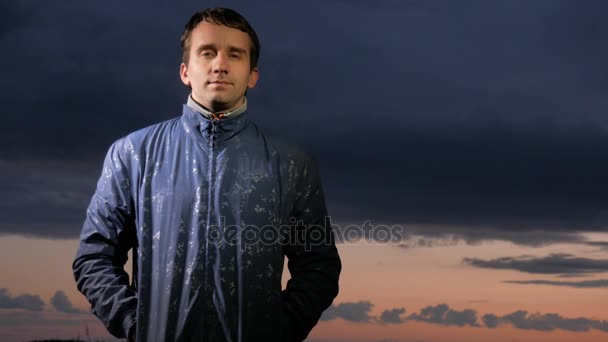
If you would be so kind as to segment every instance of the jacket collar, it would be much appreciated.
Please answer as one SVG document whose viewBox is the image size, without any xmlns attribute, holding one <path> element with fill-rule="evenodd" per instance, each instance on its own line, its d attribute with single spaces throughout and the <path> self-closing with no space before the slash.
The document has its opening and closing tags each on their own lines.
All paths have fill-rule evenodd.
<svg viewBox="0 0 608 342">
<path fill-rule="evenodd" d="M 223 118 L 234 117 L 246 111 L 247 107 L 247 101 L 246 97 L 243 98 L 244 102 L 240 106 L 236 108 L 231 111 L 227 112 L 214 113 L 194 100 L 191 93 L 187 100 L 187 105 L 196 111 L 197 111 L 202 115 L 210 119 L 216 117 L 216 114 L 221 116 Z"/>
<path fill-rule="evenodd" d="M 184 103 L 183 107 L 181 119 L 182 126 L 186 132 L 199 142 L 199 144 L 205 148 L 215 148 L 224 144 L 230 139 L 233 138 L 246 128 L 249 123 L 248 111 L 244 111 L 237 115 L 230 116 L 219 119 L 213 119 L 205 116 Z"/>
</svg>

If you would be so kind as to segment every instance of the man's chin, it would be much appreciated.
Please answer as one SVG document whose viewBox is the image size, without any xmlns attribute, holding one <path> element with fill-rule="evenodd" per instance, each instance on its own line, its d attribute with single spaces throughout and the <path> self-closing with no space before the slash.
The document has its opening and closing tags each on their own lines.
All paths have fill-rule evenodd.
<svg viewBox="0 0 608 342">
<path fill-rule="evenodd" d="M 216 96 L 212 97 L 203 97 L 202 101 L 199 101 L 195 98 L 194 98 L 198 103 L 211 110 L 216 111 L 222 110 L 228 106 L 229 106 L 229 101 L 223 96 Z"/>
<path fill-rule="evenodd" d="M 227 94 L 207 94 L 205 95 L 212 95 L 204 97 L 204 102 L 201 102 L 202 105 L 215 112 L 226 111 L 237 105 L 237 103 L 240 103 L 240 100 L 236 100 L 228 96 L 223 96 Z"/>
<path fill-rule="evenodd" d="M 223 99 L 214 99 L 210 101 L 210 108 L 217 112 L 223 111 L 227 111 L 237 104 L 227 101 Z"/>
</svg>

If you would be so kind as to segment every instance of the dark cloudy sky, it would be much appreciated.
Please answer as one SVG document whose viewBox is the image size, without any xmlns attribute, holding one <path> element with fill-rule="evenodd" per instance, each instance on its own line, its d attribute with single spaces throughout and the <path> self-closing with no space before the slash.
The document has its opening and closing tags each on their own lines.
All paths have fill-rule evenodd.
<svg viewBox="0 0 608 342">
<path fill-rule="evenodd" d="M 503 243 L 518 249 L 504 255 L 474 254 L 458 255 L 455 264 L 480 272 L 510 269 L 509 276 L 497 278 L 501 286 L 582 289 L 606 287 L 606 279 L 558 279 L 566 274 L 593 275 L 607 271 L 605 234 L 608 221 L 608 160 L 605 156 L 608 145 L 608 4 L 604 1 L 457 1 L 387 0 L 365 1 L 333 0 L 300 2 L 192 1 L 47 1 L 5 0 L 0 3 L 0 97 L 4 119 L 0 129 L 0 239 L 19 237 L 27 250 L 27 241 L 74 241 L 78 235 L 107 148 L 116 139 L 136 129 L 177 116 L 188 93 L 179 80 L 180 33 L 193 11 L 214 6 L 234 7 L 248 19 L 261 38 L 260 79 L 256 88 L 247 94 L 253 119 L 270 134 L 291 140 L 310 150 L 320 163 L 329 209 L 336 223 L 372 222 L 402 224 L 419 237 L 397 249 L 404 259 L 412 249 L 429 247 L 439 253 L 462 243 L 473 248 L 481 243 Z M 403 320 L 422 326 L 435 322 L 431 312 L 453 310 L 473 323 L 471 314 L 433 301 L 408 310 Z M 67 278 L 65 288 L 49 289 L 55 303 L 63 303 L 76 312 L 89 309 L 70 307 L 75 298 Z M 490 322 L 515 322 L 515 317 L 483 310 Z M 400 308 L 382 308 L 388 321 L 399 321 Z M 13 292 L 7 298 L 35 291 L 0 283 Z M 507 278 L 535 270 L 529 278 Z M 538 251 L 560 245 L 570 249 Z M 337 306 L 329 317 L 341 317 Z M 591 330 L 597 317 L 589 317 Z M 365 304 L 357 310 L 366 316 Z M 549 273 L 559 278 L 542 278 Z"/>
</svg>

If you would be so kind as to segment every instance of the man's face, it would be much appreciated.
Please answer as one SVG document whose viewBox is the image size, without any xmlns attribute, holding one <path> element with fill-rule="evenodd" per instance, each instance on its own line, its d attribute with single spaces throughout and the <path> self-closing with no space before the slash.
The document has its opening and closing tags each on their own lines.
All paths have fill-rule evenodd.
<svg viewBox="0 0 608 342">
<path fill-rule="evenodd" d="M 191 87 L 193 99 L 214 112 L 231 110 L 242 104 L 245 91 L 255 86 L 258 78 L 258 68 L 250 69 L 250 39 L 247 33 L 232 28 L 203 21 L 196 26 L 190 35 L 190 47 L 188 65 L 181 63 L 180 68 L 180 75 L 183 83 Z"/>
</svg>

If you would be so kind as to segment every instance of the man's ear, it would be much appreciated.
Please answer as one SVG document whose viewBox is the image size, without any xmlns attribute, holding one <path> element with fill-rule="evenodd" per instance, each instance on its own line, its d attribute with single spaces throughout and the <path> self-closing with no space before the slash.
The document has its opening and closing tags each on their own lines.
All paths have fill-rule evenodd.
<svg viewBox="0 0 608 342">
<path fill-rule="evenodd" d="M 251 70 L 248 84 L 248 88 L 254 88 L 258 80 L 259 76 L 259 72 L 257 67 L 256 67 Z"/>
<path fill-rule="evenodd" d="M 191 87 L 190 82 L 188 74 L 187 66 L 182 62 L 180 65 L 180 77 L 182 81 L 186 86 Z"/>
</svg>

